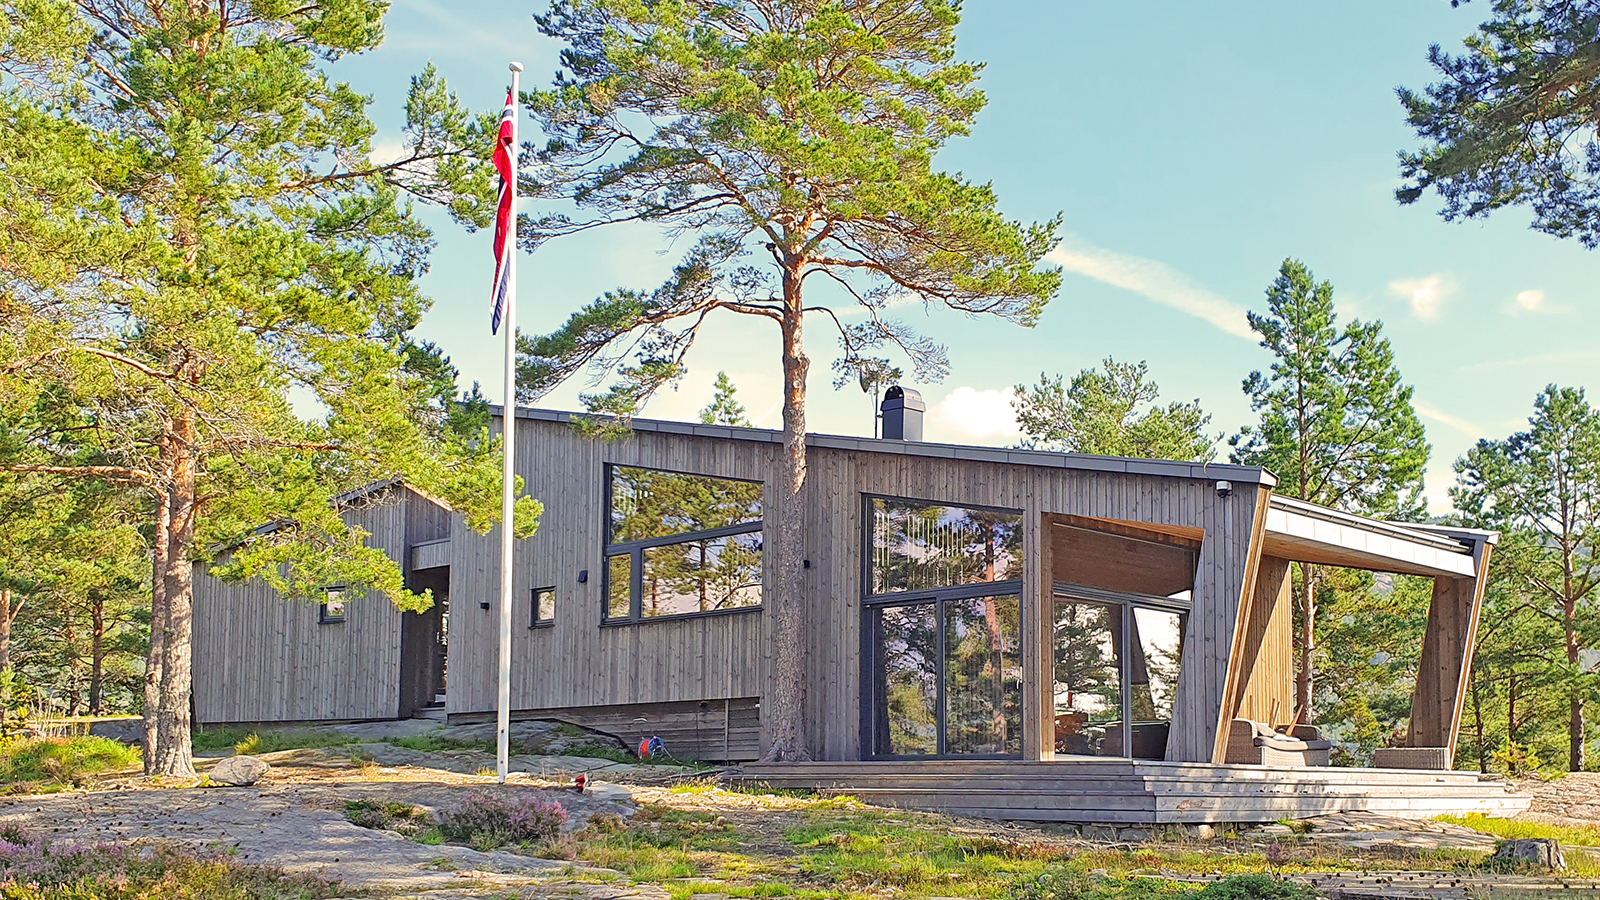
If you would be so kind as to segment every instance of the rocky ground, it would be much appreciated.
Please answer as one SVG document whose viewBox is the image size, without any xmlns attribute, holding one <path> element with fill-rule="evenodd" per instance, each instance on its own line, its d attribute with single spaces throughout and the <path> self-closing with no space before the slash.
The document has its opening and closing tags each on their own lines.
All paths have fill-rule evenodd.
<svg viewBox="0 0 1600 900">
<path fill-rule="evenodd" d="M 165 786 L 134 777 L 109 780 L 88 791 L 0 798 L 0 825 L 14 822 L 53 841 L 169 840 L 232 853 L 244 861 L 339 878 L 354 892 L 379 897 L 425 897 L 434 900 L 475 897 L 568 898 L 572 900 L 681 900 L 717 886 L 687 888 L 683 877 L 630 877 L 595 863 L 537 859 L 521 853 L 418 843 L 398 834 L 359 827 L 345 819 L 345 802 L 366 799 L 442 810 L 474 790 L 514 791 L 556 800 L 568 810 L 568 831 L 584 830 L 595 816 L 649 821 L 644 834 L 660 828 L 662 809 L 691 820 L 692 827 L 727 834 L 737 853 L 754 861 L 762 879 L 798 876 L 810 848 L 795 843 L 793 829 L 815 822 L 819 800 L 715 789 L 715 771 L 625 762 L 572 754 L 584 739 L 549 723 L 519 723 L 512 737 L 518 749 L 506 787 L 495 785 L 493 754 L 483 749 L 415 750 L 383 742 L 387 739 L 430 736 L 456 742 L 493 740 L 492 725 L 442 729 L 434 722 L 341 725 L 355 744 L 263 754 L 271 768 L 254 787 Z M 1178 852 L 1273 853 L 1281 841 L 1319 859 L 1341 859 L 1369 870 L 1430 854 L 1487 854 L 1495 849 L 1495 837 L 1457 826 L 1350 813 L 1289 825 L 1270 824 L 1212 842 L 1191 841 Z M 885 822 L 894 827 L 932 827 L 959 840 L 1021 849 L 1006 853 L 1100 852 L 1092 835 L 1042 825 L 973 821 L 895 812 Z M 1600 822 L 1600 775 L 1575 776 L 1526 786 L 1535 799 L 1529 819 L 1567 824 Z M 1474 886 L 1458 877 L 1449 885 L 1411 873 L 1389 879 L 1409 887 L 1393 896 L 1466 896 Z M 1330 895 L 1383 896 L 1382 876 L 1369 873 L 1319 883 Z M 203 774 L 227 754 L 219 752 L 197 762 Z M 589 780 L 589 789 L 579 794 L 571 785 L 580 772 Z M 842 807 L 877 816 L 868 808 L 848 803 Z M 894 889 L 870 892 L 895 897 Z"/>
</svg>

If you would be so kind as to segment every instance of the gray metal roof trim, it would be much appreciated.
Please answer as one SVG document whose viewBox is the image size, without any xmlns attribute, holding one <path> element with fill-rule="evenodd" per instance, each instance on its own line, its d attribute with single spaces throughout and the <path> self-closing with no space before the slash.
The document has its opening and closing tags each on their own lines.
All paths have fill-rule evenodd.
<svg viewBox="0 0 1600 900">
<path fill-rule="evenodd" d="M 1269 505 L 1338 524 L 1348 525 L 1370 531 L 1390 534 L 1452 552 L 1465 554 L 1471 552 L 1470 542 L 1462 539 L 1433 532 L 1437 529 L 1419 527 L 1409 523 L 1388 522 L 1328 508 L 1297 499 L 1273 494 Z"/>
<path fill-rule="evenodd" d="M 1431 532 L 1449 536 L 1458 540 L 1469 542 L 1481 541 L 1491 545 L 1497 545 L 1501 535 L 1499 531 L 1469 528 L 1429 523 L 1408 523 L 1405 527 L 1410 529 Z"/>
<path fill-rule="evenodd" d="M 820 448 L 898 454 L 1103 472 L 1146 474 L 1170 477 L 1227 480 L 1256 485 L 1274 486 L 1277 478 L 1261 467 L 1214 463 L 1199 464 L 1178 461 L 1142 460 L 1133 461 L 1126 458 L 925 442 L 911 442 L 809 433 L 806 445 Z M 635 418 L 631 423 L 634 431 L 680 434 L 712 438 L 774 443 L 782 443 L 782 432 L 777 430 Z M 560 423 L 571 423 L 576 414 L 564 411 L 517 407 L 517 418 Z M 490 415 L 499 416 L 504 408 L 491 404 Z"/>
</svg>

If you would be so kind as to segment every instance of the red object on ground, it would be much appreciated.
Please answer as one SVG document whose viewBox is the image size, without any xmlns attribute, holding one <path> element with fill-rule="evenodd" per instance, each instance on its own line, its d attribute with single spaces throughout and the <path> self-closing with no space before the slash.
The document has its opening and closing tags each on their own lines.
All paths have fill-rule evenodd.
<svg viewBox="0 0 1600 900">
<path fill-rule="evenodd" d="M 586 776 L 583 774 L 577 774 L 575 781 L 575 790 L 581 793 L 585 789 L 586 781 Z"/>
</svg>

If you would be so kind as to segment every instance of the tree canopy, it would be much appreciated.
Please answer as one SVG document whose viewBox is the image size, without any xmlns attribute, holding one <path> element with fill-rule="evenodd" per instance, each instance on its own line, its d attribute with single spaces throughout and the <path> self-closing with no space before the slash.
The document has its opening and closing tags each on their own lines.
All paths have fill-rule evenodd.
<svg viewBox="0 0 1600 900">
<path fill-rule="evenodd" d="M 1600 695 L 1600 675 L 1584 671 L 1580 661 L 1583 651 L 1600 643 L 1600 607 L 1595 596 L 1600 584 L 1600 414 L 1588 402 L 1583 389 L 1549 386 L 1537 397 L 1528 428 L 1501 440 L 1480 440 L 1456 465 L 1458 484 L 1450 494 L 1465 520 L 1475 525 L 1504 531 L 1494 562 L 1516 586 L 1522 605 L 1556 626 L 1561 649 L 1543 670 L 1554 677 L 1568 701 L 1568 769 L 1575 772 L 1585 769 L 1588 725 L 1584 716 L 1585 702 Z"/>
<path fill-rule="evenodd" d="M 147 767 L 166 774 L 189 774 L 189 650 L 192 561 L 219 544 L 234 548 L 220 575 L 261 578 L 288 595 L 308 595 L 330 582 L 377 591 L 407 609 L 430 602 L 406 589 L 399 566 L 342 521 L 332 498 L 364 482 L 398 475 L 455 505 L 480 530 L 497 521 L 499 477 L 491 441 L 463 437 L 439 396 L 439 360 L 408 337 L 428 304 L 417 288 L 432 240 L 403 197 L 441 203 L 469 227 L 488 223 L 494 195 L 485 166 L 494 122 L 464 112 L 431 68 L 412 80 L 406 108 L 406 150 L 391 163 L 372 160 L 368 98 L 329 77 L 325 65 L 379 44 L 386 4 L 370 0 L 325 0 L 294 4 L 195 2 L 174 6 L 91 0 L 8 0 L 0 4 L 0 170 L 0 373 L 0 401 L 11 436 L 0 465 L 12 472 L 113 480 L 137 486 L 148 500 L 154 552 L 151 649 L 146 669 Z M 519 509 L 518 530 L 531 530 L 538 505 L 526 500 Z"/>
<path fill-rule="evenodd" d="M 1443 200 L 1442 216 L 1449 221 L 1481 217 L 1506 206 L 1527 205 L 1534 211 L 1533 228 L 1560 237 L 1575 238 L 1591 249 L 1600 244 L 1600 101 L 1600 5 L 1589 0 L 1493 0 L 1490 18 L 1465 40 L 1463 52 L 1453 55 L 1434 44 L 1427 57 L 1441 78 L 1420 91 L 1400 87 L 1398 93 L 1409 123 L 1424 144 L 1420 149 L 1399 153 L 1403 184 L 1395 194 L 1402 204 L 1416 203 L 1431 188 Z"/>
<path fill-rule="evenodd" d="M 1039 265 L 1057 240 L 1058 220 L 1026 225 L 1003 217 L 993 187 L 934 169 L 934 155 L 950 138 L 966 135 L 986 100 L 975 84 L 982 65 L 956 60 L 954 42 L 961 5 L 950 0 L 761 0 L 660 0 L 557 0 L 537 20 L 542 32 L 565 44 L 553 86 L 524 96 L 546 139 L 534 152 L 526 192 L 554 209 L 519 230 L 522 247 L 617 222 L 645 222 L 693 239 L 666 282 L 654 289 L 623 285 L 584 306 L 554 333 L 520 341 L 519 394 L 534 398 L 584 370 L 609 385 L 583 400 L 597 416 L 626 420 L 659 388 L 682 376 L 687 355 L 708 315 L 720 311 L 771 321 L 781 333 L 786 465 L 782 496 L 797 498 L 805 479 L 805 397 L 809 364 L 802 331 L 808 314 L 833 327 L 848 367 L 880 347 L 904 354 L 922 379 L 941 376 L 947 367 L 944 349 L 893 318 L 893 306 L 909 301 L 1033 325 L 1060 285 L 1060 270 Z M 797 522 L 782 522 L 768 541 L 777 575 L 769 597 L 777 609 L 772 758 L 805 758 L 800 708 L 803 535 Z"/>
<path fill-rule="evenodd" d="M 1381 323 L 1353 320 L 1340 329 L 1333 303 L 1333 287 L 1329 281 L 1318 282 L 1305 264 L 1289 258 L 1267 290 L 1268 312 L 1248 312 L 1249 321 L 1275 359 L 1268 374 L 1253 372 L 1242 385 L 1260 419 L 1230 438 L 1232 462 L 1265 467 L 1278 477 L 1277 492 L 1321 505 L 1383 518 L 1411 520 L 1424 514 L 1423 473 L 1431 450 L 1411 402 L 1412 388 L 1403 383 Z M 1315 567 L 1299 563 L 1299 668 L 1296 703 L 1301 721 L 1311 721 L 1319 602 Z"/>
<path fill-rule="evenodd" d="M 1215 457 L 1214 438 L 1206 430 L 1211 417 L 1200 409 L 1198 400 L 1158 405 L 1159 388 L 1148 376 L 1147 363 L 1119 363 L 1107 357 L 1101 369 L 1083 369 L 1066 384 L 1064 377 L 1042 374 L 1039 383 L 1031 387 L 1017 385 L 1013 404 L 1019 424 L 1026 436 L 1021 445 L 1031 449 L 1049 449 L 1064 452 L 1156 459 L 1209 461 Z"/>
</svg>

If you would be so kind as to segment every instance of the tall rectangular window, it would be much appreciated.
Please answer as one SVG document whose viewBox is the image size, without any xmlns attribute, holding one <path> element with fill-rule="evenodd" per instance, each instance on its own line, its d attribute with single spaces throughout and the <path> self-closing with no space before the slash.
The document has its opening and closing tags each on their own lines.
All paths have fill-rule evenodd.
<svg viewBox="0 0 1600 900">
<path fill-rule="evenodd" d="M 1020 621 L 1023 534 L 1020 513 L 877 497 L 867 499 L 867 570 L 865 574 L 865 740 L 872 756 L 1020 756 L 1022 739 Z"/>
<path fill-rule="evenodd" d="M 608 521 L 605 622 L 613 623 L 753 609 L 762 606 L 763 508 L 762 483 L 614 465 L 608 469 L 609 516 Z"/>
</svg>

